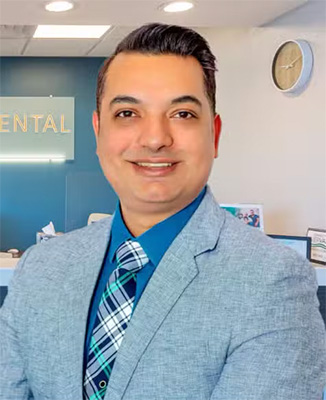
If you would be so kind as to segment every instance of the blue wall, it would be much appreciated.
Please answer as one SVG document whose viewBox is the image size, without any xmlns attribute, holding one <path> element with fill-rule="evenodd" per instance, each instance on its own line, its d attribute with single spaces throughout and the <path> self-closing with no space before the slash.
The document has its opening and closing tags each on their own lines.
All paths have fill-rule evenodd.
<svg viewBox="0 0 326 400">
<path fill-rule="evenodd" d="M 66 231 L 86 225 L 88 214 L 92 212 L 101 212 L 112 213 L 116 203 L 116 197 L 112 189 L 103 176 L 95 152 L 95 141 L 91 120 L 92 112 L 95 108 L 95 96 L 97 72 L 103 62 L 103 58 L 24 58 L 2 57 L 0 61 L 0 96 L 70 96 L 75 98 L 75 160 L 60 164 L 0 164 L 0 250 L 6 250 L 13 247 L 23 250 L 35 243 L 35 233 L 52 220 L 57 231 Z"/>
</svg>

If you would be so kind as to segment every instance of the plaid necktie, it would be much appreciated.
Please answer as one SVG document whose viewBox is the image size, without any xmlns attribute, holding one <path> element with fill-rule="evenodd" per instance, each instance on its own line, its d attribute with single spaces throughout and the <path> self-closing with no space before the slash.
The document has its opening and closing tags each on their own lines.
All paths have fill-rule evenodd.
<svg viewBox="0 0 326 400">
<path fill-rule="evenodd" d="M 110 276 L 101 299 L 92 333 L 84 381 L 84 398 L 90 400 L 100 400 L 104 398 L 107 386 L 116 356 L 131 317 L 135 295 L 136 287 L 136 272 L 140 270 L 149 260 L 146 254 L 138 242 L 127 240 L 118 249 L 116 253 L 117 263 L 117 267 Z"/>
</svg>

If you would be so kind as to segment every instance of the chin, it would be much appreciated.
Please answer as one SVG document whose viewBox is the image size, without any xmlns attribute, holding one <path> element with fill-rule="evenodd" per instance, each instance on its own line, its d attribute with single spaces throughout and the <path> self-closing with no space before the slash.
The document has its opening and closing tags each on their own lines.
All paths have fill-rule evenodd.
<svg viewBox="0 0 326 400">
<path fill-rule="evenodd" d="M 163 203 L 161 204 L 169 203 L 174 200 L 175 196 L 162 193 L 156 193 L 158 192 L 154 193 L 150 193 L 139 196 L 139 200 L 142 202 L 149 203 L 156 203 L 154 204 Z"/>
<path fill-rule="evenodd" d="M 161 203 L 162 205 L 171 203 L 175 201 L 178 196 L 178 191 L 160 187 L 152 187 L 144 189 L 146 188 L 141 189 L 133 194 L 140 203 L 147 203 L 149 207 L 151 203 L 157 205 Z"/>
</svg>

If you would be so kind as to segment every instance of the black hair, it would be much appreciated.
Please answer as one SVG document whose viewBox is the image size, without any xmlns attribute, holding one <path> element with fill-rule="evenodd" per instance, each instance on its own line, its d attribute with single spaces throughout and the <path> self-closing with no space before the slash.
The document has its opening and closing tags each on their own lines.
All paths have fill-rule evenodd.
<svg viewBox="0 0 326 400">
<path fill-rule="evenodd" d="M 129 34 L 119 43 L 114 52 L 104 63 L 98 74 L 96 97 L 97 112 L 99 113 L 104 90 L 106 74 L 110 64 L 119 53 L 135 53 L 159 55 L 162 54 L 171 54 L 183 56 L 191 56 L 197 59 L 203 70 L 205 89 L 211 108 L 214 115 L 216 104 L 215 100 L 216 88 L 215 76 L 216 66 L 216 59 L 211 51 L 208 43 L 200 34 L 189 28 L 173 25 L 169 25 L 158 23 L 152 23 L 141 26 Z"/>
</svg>

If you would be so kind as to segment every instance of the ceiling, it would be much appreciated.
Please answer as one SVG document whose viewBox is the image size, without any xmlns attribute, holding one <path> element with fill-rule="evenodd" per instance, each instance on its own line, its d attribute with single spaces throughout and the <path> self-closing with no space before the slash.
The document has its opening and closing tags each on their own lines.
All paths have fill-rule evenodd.
<svg viewBox="0 0 326 400">
<path fill-rule="evenodd" d="M 151 22 L 160 22 L 190 26 L 195 28 L 210 27 L 256 27 L 265 25 L 309 2 L 309 0 L 194 0 L 195 7 L 187 12 L 171 14 L 165 13 L 160 10 L 160 6 L 165 3 L 164 0 L 74 0 L 75 6 L 73 10 L 63 13 L 48 13 L 43 6 L 50 1 L 38 0 L 0 0 L 0 56 L 106 56 L 112 52 L 119 41 L 134 28 L 144 23 Z M 98 25 L 112 25 L 111 29 L 100 39 L 32 39 L 37 24 Z"/>
</svg>

